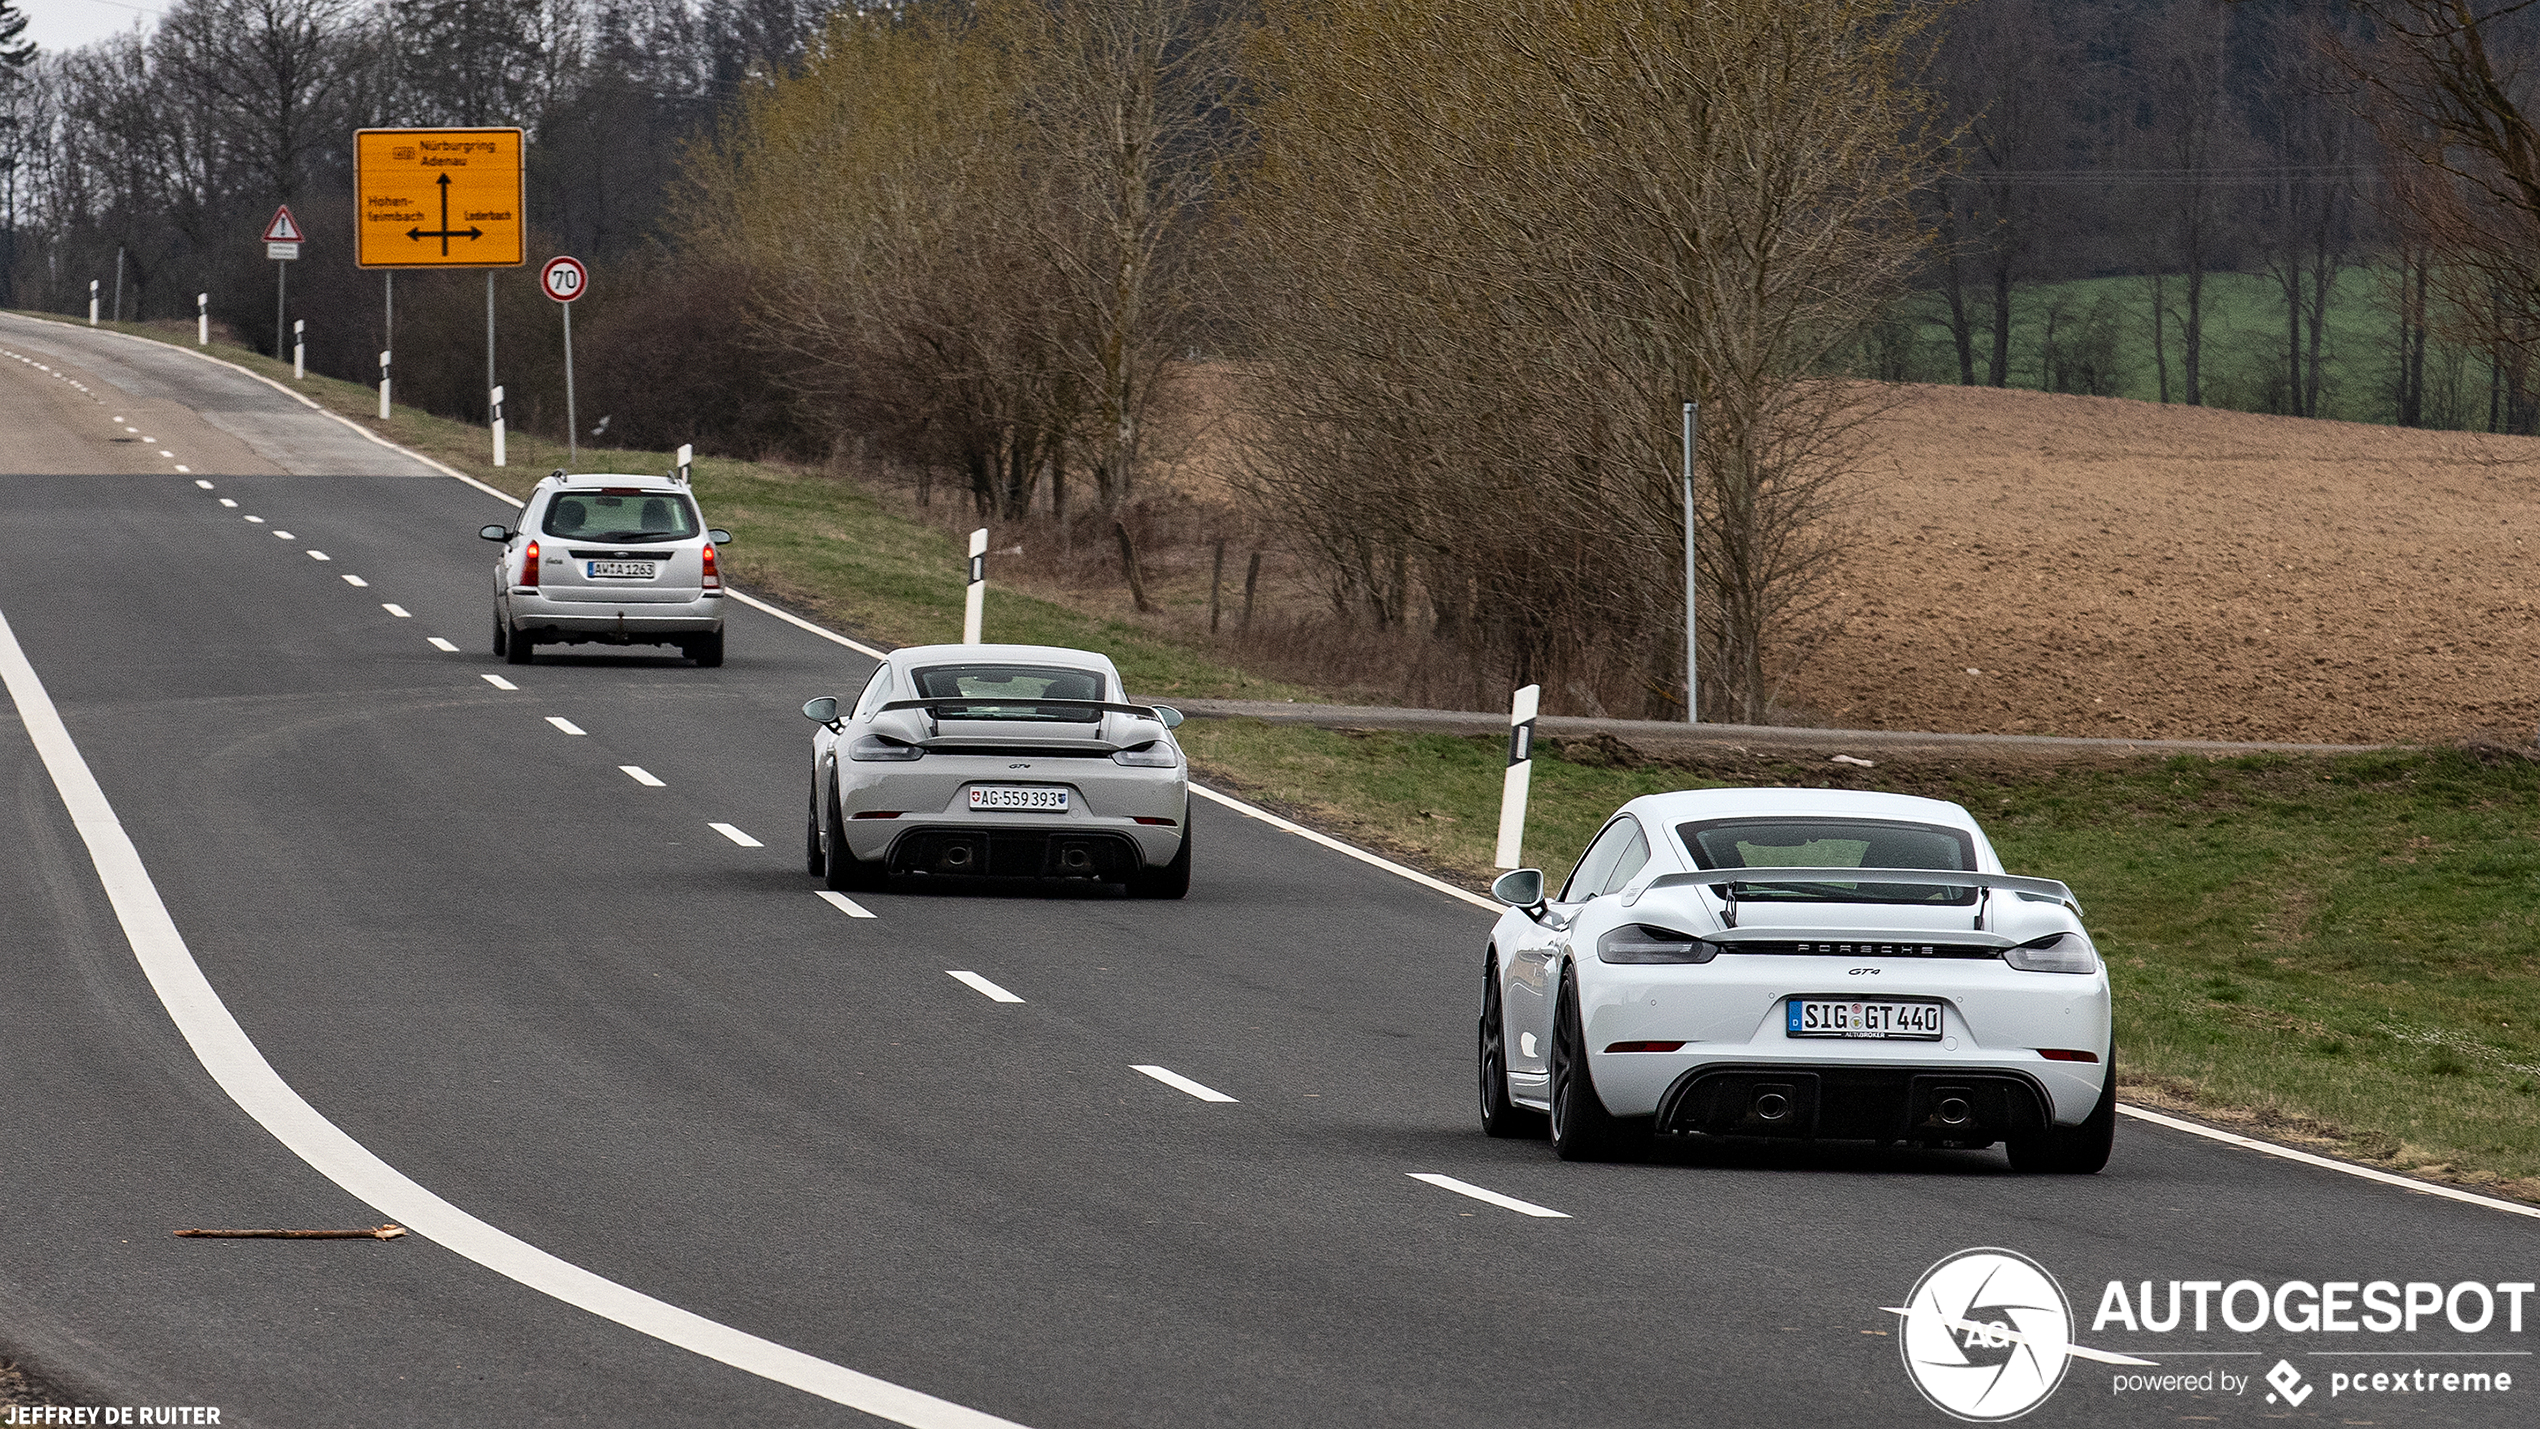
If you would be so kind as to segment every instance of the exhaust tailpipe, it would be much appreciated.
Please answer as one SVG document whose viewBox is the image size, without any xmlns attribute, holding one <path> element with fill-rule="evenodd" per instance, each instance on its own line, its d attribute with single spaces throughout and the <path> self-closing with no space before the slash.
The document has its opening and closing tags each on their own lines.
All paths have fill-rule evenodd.
<svg viewBox="0 0 2540 1429">
<path fill-rule="evenodd" d="M 1937 1118 L 1944 1126 L 1963 1126 L 1972 1119 L 1971 1108 L 1965 1098 L 1953 1096 L 1942 1099 L 1935 1110 Z"/>
</svg>

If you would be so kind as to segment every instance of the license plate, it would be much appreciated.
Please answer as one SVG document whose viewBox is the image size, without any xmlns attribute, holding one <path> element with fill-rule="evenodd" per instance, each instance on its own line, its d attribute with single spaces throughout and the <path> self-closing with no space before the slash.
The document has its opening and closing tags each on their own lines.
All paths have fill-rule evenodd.
<svg viewBox="0 0 2540 1429">
<path fill-rule="evenodd" d="M 971 786 L 968 792 L 968 807 L 974 810 L 1000 810 L 1066 812 L 1069 806 L 1067 789 L 1036 786 L 991 786 Z"/>
<path fill-rule="evenodd" d="M 1787 1036 L 1868 1039 L 1937 1040 L 1943 1036 L 1941 1003 L 1918 1001 L 1794 998 L 1787 1003 Z"/>
<path fill-rule="evenodd" d="M 586 564 L 586 575 L 591 578 L 627 578 L 650 579 L 655 576 L 657 568 L 655 563 L 647 561 L 591 561 Z"/>
</svg>

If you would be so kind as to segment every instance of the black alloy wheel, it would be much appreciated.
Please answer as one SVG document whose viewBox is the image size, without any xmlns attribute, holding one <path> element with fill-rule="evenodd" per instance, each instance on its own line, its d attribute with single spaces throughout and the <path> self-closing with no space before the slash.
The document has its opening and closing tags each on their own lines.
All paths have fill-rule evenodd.
<svg viewBox="0 0 2540 1429">
<path fill-rule="evenodd" d="M 822 877 L 826 870 L 825 856 L 822 845 L 817 787 L 807 793 L 807 818 L 805 838 L 805 850 L 807 873 L 813 877 Z"/>
<path fill-rule="evenodd" d="M 1187 893 L 1190 885 L 1193 835 L 1189 807 L 1186 802 L 1180 846 L 1174 858 L 1161 869 L 1141 869 L 1132 875 L 1130 890 L 1133 896 L 1154 899 L 1182 899 Z"/>
<path fill-rule="evenodd" d="M 2013 1169 L 2022 1173 L 2083 1175 L 2096 1174 L 2104 1168 L 2112 1154 L 2117 1101 L 2113 1043 L 2110 1047 L 2102 1093 L 2089 1117 L 2077 1127 L 2050 1126 L 2043 1135 L 2011 1139 L 2005 1148 Z"/>
<path fill-rule="evenodd" d="M 869 864 L 856 858 L 851 851 L 844 830 L 844 820 L 834 778 L 828 787 L 828 826 L 830 830 L 822 872 L 824 884 L 829 890 L 839 892 L 875 891 L 884 886 L 884 873 L 881 864 Z"/>
<path fill-rule="evenodd" d="M 1616 1118 L 1605 1106 L 1594 1086 L 1584 1037 L 1574 974 L 1565 964 L 1560 983 L 1550 1059 L 1551 1069 L 1551 1137 L 1557 1156 L 1567 1161 L 1606 1161 L 1632 1158 L 1645 1148 L 1651 1123 L 1648 1119 Z"/>
<path fill-rule="evenodd" d="M 508 635 L 507 626 L 498 609 L 493 617 L 492 625 L 491 652 L 498 657 L 507 654 Z"/>
<path fill-rule="evenodd" d="M 691 638 L 684 647 L 685 652 L 701 668 L 719 668 L 724 662 L 725 641 L 723 630 L 719 628 L 710 634 Z"/>
<path fill-rule="evenodd" d="M 1513 1103 L 1508 1093 L 1503 1002 L 1494 947 L 1485 953 L 1484 984 L 1479 1026 L 1479 1098 L 1481 1121 L 1487 1135 L 1497 1138 L 1541 1138 L 1547 1133 L 1546 1115 Z"/>
<path fill-rule="evenodd" d="M 535 642 L 528 632 L 521 630 L 510 630 L 506 638 L 507 648 L 505 652 L 507 663 L 515 665 L 528 665 L 532 663 Z"/>
</svg>

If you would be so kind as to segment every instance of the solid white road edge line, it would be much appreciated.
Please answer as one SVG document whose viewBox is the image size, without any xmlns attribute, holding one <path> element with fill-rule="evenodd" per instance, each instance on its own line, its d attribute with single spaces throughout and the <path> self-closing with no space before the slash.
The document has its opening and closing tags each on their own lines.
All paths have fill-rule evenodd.
<svg viewBox="0 0 2540 1429">
<path fill-rule="evenodd" d="M 2334 1171 L 2527 1216 L 2540 1215 L 2531 1207 L 2319 1157 L 2269 1143 L 2170 1118 L 2121 1103 L 2118 1108 L 2126 1114 L 2191 1134 Z M 1194 782 L 1191 791 L 1253 818 L 1472 905 L 1496 913 L 1500 907 L 1492 901 L 1365 850 L 1361 850 Z M 175 351 L 234 370 L 279 392 L 354 431 L 375 444 L 397 452 L 518 509 L 524 502 L 438 461 L 389 440 L 321 406 L 312 399 L 237 364 L 176 345 L 105 330 L 114 336 Z M 733 589 L 727 595 L 760 611 L 877 660 L 886 654 Z M 343 577 L 356 586 L 367 584 L 357 576 Z M 223 498 L 224 507 L 237 503 Z"/>
<path fill-rule="evenodd" d="M 1502 906 L 1489 899 L 1454 886 L 1424 873 L 1367 851 L 1359 849 L 1239 800 L 1192 782 L 1189 786 L 1192 793 L 1357 860 L 1380 868 L 1428 888 L 1497 914 Z"/>
<path fill-rule="evenodd" d="M 236 1022 L 190 953 L 127 834 L 18 643 L 4 615 L 0 613 L 0 677 L 83 840 L 132 950 L 163 1005 L 207 1072 L 238 1106 L 308 1165 L 397 1224 L 522 1285 L 672 1345 L 913 1429 L 1021 1429 L 1009 1421 L 849 1369 L 697 1315 L 573 1265 L 468 1214 L 394 1169 L 318 1112 L 278 1075 Z"/>
<path fill-rule="evenodd" d="M 1200 1083 L 1157 1065 L 1134 1065 L 1132 1069 L 1203 1101 L 1223 1103 L 1232 1103 L 1238 1099 L 1212 1089 Z"/>
<path fill-rule="evenodd" d="M 2448 1186 L 2349 1163 L 2213 1128 L 2122 1103 L 2117 1108 L 2126 1116 L 2264 1154 L 2346 1174 L 2414 1192 L 2540 1219 L 2540 1207 L 2511 1202 Z"/>
<path fill-rule="evenodd" d="M 709 826 L 735 844 L 747 848 L 757 848 L 764 847 L 763 843 L 732 824 L 720 822 L 712 822 Z"/>
<path fill-rule="evenodd" d="M 854 918 L 873 919 L 878 916 L 845 895 L 831 890 L 816 890 L 816 896 Z"/>
<path fill-rule="evenodd" d="M 1568 1214 L 1489 1190 L 1455 1178 L 1435 1173 L 1407 1173 L 1411 1178 L 1457 1194 L 1532 1217 L 1569 1219 Z"/>
<path fill-rule="evenodd" d="M 619 766 L 620 770 L 640 785 L 651 788 L 666 787 L 663 781 L 638 765 Z"/>
<path fill-rule="evenodd" d="M 949 970 L 947 974 L 997 1003 L 1021 1004 L 1025 1000 L 980 975 L 972 971 Z"/>
<path fill-rule="evenodd" d="M 584 736 L 586 732 L 570 720 L 560 716 L 545 717 L 545 721 L 560 732 L 570 736 Z"/>
</svg>

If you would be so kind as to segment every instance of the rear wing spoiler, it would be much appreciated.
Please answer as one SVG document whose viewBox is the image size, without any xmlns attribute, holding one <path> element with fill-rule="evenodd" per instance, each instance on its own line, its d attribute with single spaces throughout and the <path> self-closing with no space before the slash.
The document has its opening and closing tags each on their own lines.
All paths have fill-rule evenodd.
<svg viewBox="0 0 2540 1429">
<path fill-rule="evenodd" d="M 1849 867 L 1776 867 L 1710 870 L 1662 875 L 1653 880 L 1628 902 L 1635 905 L 1641 896 L 1663 889 L 1709 885 L 1732 905 L 1732 920 L 1737 887 L 1797 887 L 1816 885 L 1896 884 L 1979 889 L 1988 894 L 1995 889 L 2062 904 L 2080 916 L 2082 911 L 2072 890 L 2061 881 L 2018 875 L 1940 870 Z"/>
<path fill-rule="evenodd" d="M 923 709 L 938 719 L 962 717 L 957 711 L 973 708 L 1009 709 L 1021 706 L 1121 713 L 1161 723 L 1165 721 L 1158 707 L 1116 702 L 1051 698 L 1020 698 L 945 697 L 890 701 L 880 706 L 876 713 L 908 709 Z"/>
</svg>

